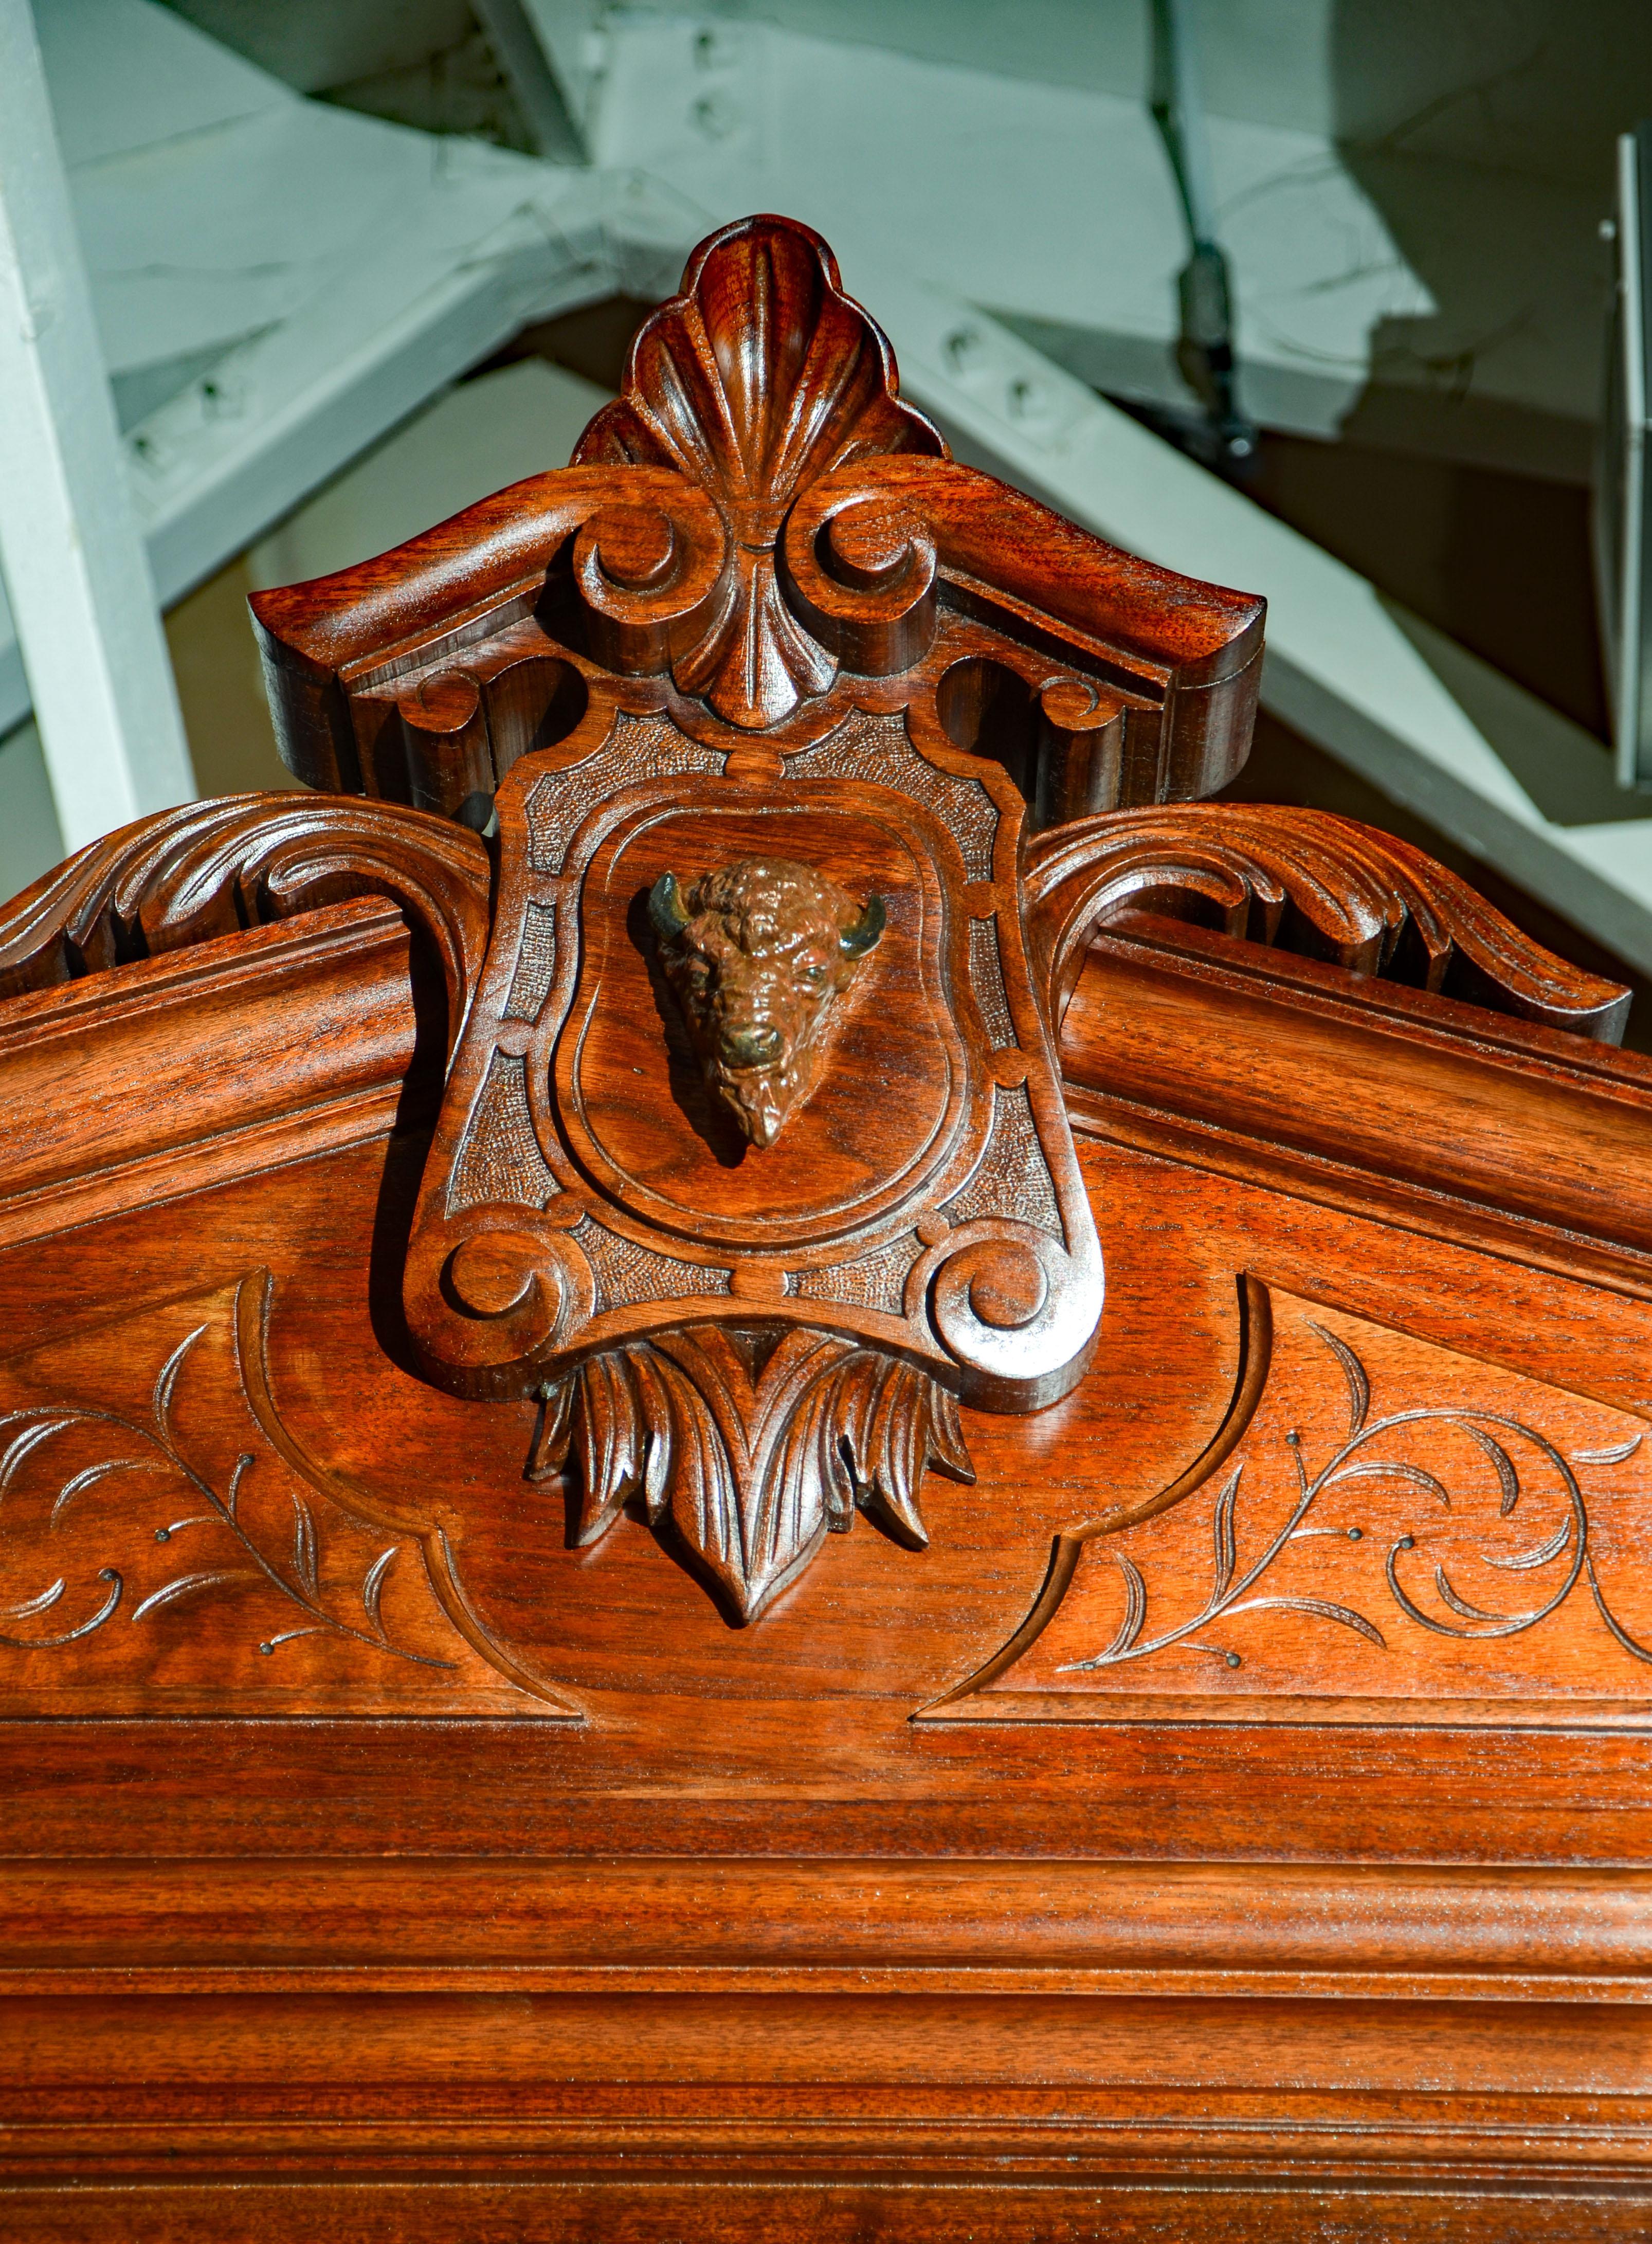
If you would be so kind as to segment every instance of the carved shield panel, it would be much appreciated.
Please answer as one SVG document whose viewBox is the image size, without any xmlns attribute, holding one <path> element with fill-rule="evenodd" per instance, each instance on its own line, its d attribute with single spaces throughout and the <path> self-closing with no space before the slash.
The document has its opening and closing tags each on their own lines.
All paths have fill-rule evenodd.
<svg viewBox="0 0 1652 2244">
<path fill-rule="evenodd" d="M 916 1484 L 927 1457 L 966 1470 L 950 1396 L 1027 1409 L 1066 1392 L 1087 1362 L 1102 1305 L 1100 1250 L 1069 1144 L 1048 1034 L 1031 996 L 1015 875 L 1024 803 L 1002 768 L 964 756 L 910 713 L 851 712 L 821 739 L 779 759 L 774 778 L 697 743 L 669 721 L 616 712 L 599 738 L 520 764 L 499 799 L 505 875 L 496 927 L 509 933 L 486 974 L 454 1076 L 408 1261 L 409 1315 L 433 1375 L 465 1393 L 546 1393 L 554 1456 L 562 1420 L 583 1450 L 590 1530 L 611 1518 L 650 1451 L 661 1489 L 721 1449 L 735 1524 L 765 1498 L 749 1424 L 731 1442 L 717 1430 L 713 1331 L 730 1327 L 772 1361 L 790 1335 L 811 1336 L 813 1372 L 791 1395 L 772 1479 L 813 1416 L 817 1488 L 768 1552 L 715 1559 L 698 1518 L 710 1500 L 698 1481 L 677 1524 L 735 1606 L 749 1611 L 787 1578 L 833 1522 L 873 1501 L 917 1536 Z M 738 1017 L 754 1007 L 786 1049 L 811 1035 L 818 994 L 773 975 L 816 972 L 845 932 L 798 876 L 804 870 L 880 924 L 818 1031 L 814 1077 L 768 1144 L 755 1143 L 709 1080 L 695 1039 L 694 1003 L 669 972 L 670 933 L 649 906 L 665 882 L 693 897 L 713 873 L 739 876 L 704 920 L 720 958 L 702 963 L 728 1040 L 759 1035 Z M 624 1468 L 593 1455 L 594 1389 L 610 1395 L 638 1380 Z M 793 868 L 782 912 L 765 916 L 750 868 Z M 702 1335 L 679 1361 L 657 1344 L 685 1327 Z M 867 1388 L 866 1429 L 846 1397 Z M 844 1389 L 843 1369 L 860 1356 L 864 1376 Z"/>
<path fill-rule="evenodd" d="M 533 1471 L 572 1475 L 579 1536 L 594 1539 L 630 1504 L 664 1527 L 734 1619 L 748 1619 L 862 1509 L 915 1543 L 926 1467 L 969 1474 L 957 1404 L 1025 1412 L 1067 1393 L 1091 1355 L 1102 1308 L 1102 1264 L 1023 927 L 1022 848 L 1028 824 L 1212 787 L 1244 753 L 1260 645 L 1260 605 L 1125 558 L 949 457 L 939 432 L 900 398 L 892 353 L 808 228 L 764 218 L 713 236 L 634 344 L 624 395 L 588 428 L 569 470 L 514 488 L 363 569 L 257 599 L 273 701 L 293 768 L 323 783 L 397 793 L 479 825 L 497 811 L 497 875 L 489 960 L 460 1034 L 407 1257 L 404 1301 L 426 1375 L 461 1396 L 542 1399 Z"/>
</svg>

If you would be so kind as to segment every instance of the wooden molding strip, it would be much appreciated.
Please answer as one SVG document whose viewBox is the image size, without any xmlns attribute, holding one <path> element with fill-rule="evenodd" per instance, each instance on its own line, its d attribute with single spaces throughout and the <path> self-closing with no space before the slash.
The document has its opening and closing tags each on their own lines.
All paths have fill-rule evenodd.
<svg viewBox="0 0 1652 2244">
<path fill-rule="evenodd" d="M 1406 1980 L 1547 1989 L 1567 2000 L 1581 1981 L 1635 2002 L 1652 1999 L 1652 1870 L 1392 1865 L 1213 1864 L 1060 1860 L 832 1861 L 763 1858 L 292 1859 L 16 1860 L 0 1869 L 0 1989 L 8 1994 L 64 1984 L 128 1984 L 140 1957 L 144 1979 L 179 1993 L 219 1984 L 459 1989 L 471 1982 L 686 1986 L 704 1974 L 732 1984 L 831 1984 L 870 1973 L 914 1984 L 995 1983 L 1028 1990 L 1098 1975 L 1231 1981 L 1236 1973 L 1371 1991 Z"/>
<path fill-rule="evenodd" d="M 1091 942 L 1062 1028 L 1063 1071 L 1078 1093 L 1162 1115 L 1204 1137 L 1215 1132 L 1275 1161 L 1336 1165 L 1385 1194 L 1444 1195 L 1476 1211 L 1500 1234 L 1514 1221 L 1552 1227 L 1581 1244 L 1641 1260 L 1652 1247 L 1652 1063 L 1555 1031 L 1503 1019 L 1427 993 L 1352 983 L 1345 974 L 1194 929 L 1100 934 Z"/>
<path fill-rule="evenodd" d="M 361 899 L 111 970 L 0 1004 L 0 1093 L 8 1118 L 4 1192 L 0 1197 L 0 1240 L 11 1243 L 381 1133 L 391 1127 L 415 1048 L 416 1023 L 409 976 L 409 938 L 401 911 L 379 899 Z"/>
</svg>

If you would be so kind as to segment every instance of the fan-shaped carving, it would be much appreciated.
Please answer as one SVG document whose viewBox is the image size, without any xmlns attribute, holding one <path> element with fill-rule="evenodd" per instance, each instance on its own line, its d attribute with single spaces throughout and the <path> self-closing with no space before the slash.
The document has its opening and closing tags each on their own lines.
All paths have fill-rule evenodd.
<svg viewBox="0 0 1652 2244">
<path fill-rule="evenodd" d="M 697 641 L 673 660 L 673 673 L 683 690 L 703 694 L 728 721 L 752 728 L 778 722 L 803 695 L 821 693 L 835 675 L 835 661 L 792 617 L 776 579 L 774 551 L 787 510 L 799 493 L 839 468 L 880 455 L 902 452 L 947 457 L 941 436 L 923 416 L 899 401 L 894 356 L 882 331 L 841 289 L 836 260 L 817 233 L 798 223 L 764 216 L 727 226 L 700 247 L 684 275 L 684 292 L 653 314 L 634 340 L 622 396 L 591 422 L 574 456 L 574 465 L 624 464 L 672 467 L 711 494 L 727 524 L 735 549 L 720 602 Z"/>
</svg>

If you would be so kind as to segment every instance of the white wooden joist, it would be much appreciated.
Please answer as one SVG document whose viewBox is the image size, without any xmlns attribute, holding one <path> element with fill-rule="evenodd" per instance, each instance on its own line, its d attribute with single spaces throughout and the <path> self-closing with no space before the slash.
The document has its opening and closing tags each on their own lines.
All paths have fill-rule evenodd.
<svg viewBox="0 0 1652 2244">
<path fill-rule="evenodd" d="M 941 423 L 959 456 L 1000 474 L 1114 542 L 1181 571 L 1263 594 L 1270 600 L 1262 700 L 1284 721 L 1643 970 L 1652 972 L 1652 801 L 1618 791 L 1604 747 L 1548 706 L 1379 593 L 1369 582 L 1152 434 L 976 309 L 899 271 L 864 265 L 847 277 L 878 308 L 897 348 L 904 390 Z"/>
<path fill-rule="evenodd" d="M 0 0 L 0 555 L 27 638 L 29 673 L 64 846 L 75 849 L 113 825 L 189 799 L 195 787 L 144 545 L 124 485 L 124 463 L 28 0 Z"/>
<path fill-rule="evenodd" d="M 53 0 L 38 21 L 104 352 L 118 397 L 157 400 L 124 435 L 129 480 L 159 600 L 167 605 L 244 547 L 352 457 L 532 320 L 607 294 L 622 280 L 610 239 L 630 218 L 644 246 L 657 220 L 623 182 L 390 125 L 300 97 L 149 0 Z M 0 610 L 0 733 L 28 713 L 29 691 L 10 619 Z"/>
<path fill-rule="evenodd" d="M 924 280 L 993 312 L 1097 389 L 1171 407 L 1190 402 L 1177 372 L 1177 281 L 1189 247 L 1173 178 L 1145 97 L 1069 81 L 981 69 L 896 51 L 903 28 L 892 10 L 883 47 L 683 7 L 610 8 L 592 29 L 589 0 L 522 0 L 580 104 L 593 163 L 644 166 L 709 211 L 782 210 L 819 226 L 846 263 L 893 252 Z M 1220 113 L 1205 117 L 1217 223 L 1234 274 L 1244 409 L 1267 427 L 1332 437 L 1377 379 L 1431 446 L 1531 472 L 1585 473 L 1598 391 L 1608 269 L 1597 233 L 1605 202 L 1586 186 L 1387 150 L 1347 158 L 1325 130 Z M 1252 8 L 1258 32 L 1293 12 Z M 1304 37 L 1325 7 L 1300 9 Z M 1426 248 L 1426 272 L 1404 245 Z"/>
<path fill-rule="evenodd" d="M 205 355 L 211 363 L 131 429 L 135 490 L 163 599 L 179 594 L 528 318 L 610 292 L 660 293 L 703 227 L 755 207 L 786 208 L 819 225 L 895 337 L 908 389 L 973 456 L 1110 537 L 1182 570 L 1267 592 L 1272 604 L 1264 699 L 1287 721 L 1648 970 L 1652 968 L 1652 808 L 1615 792 L 1599 746 L 1531 696 L 1380 598 L 1372 587 L 1116 411 L 1024 340 L 1028 324 L 1064 302 L 1123 351 L 1163 361 L 1178 244 L 1169 181 L 1136 104 L 1098 128 L 1091 95 L 895 60 L 752 25 L 619 14 L 596 33 L 565 8 L 589 73 L 574 105 L 606 171 L 584 173 L 415 134 L 306 102 L 144 0 L 61 0 L 45 13 L 78 208 L 111 365 L 129 395 Z M 1253 232 L 1231 227 L 1253 384 L 1273 382 L 1275 419 L 1309 426 L 1365 375 L 1372 322 L 1426 314 L 1428 297 L 1351 184 L 1325 172 L 1326 154 L 1213 120 L 1212 139 L 1231 205 L 1259 213 Z M 1569 409 L 1579 375 L 1529 321 L 1506 386 Z M 24 706 L 20 673 L 0 644 L 0 727 Z M 908 211 L 905 266 L 888 263 L 887 210 Z M 976 308 L 984 301 L 1014 314 L 1021 334 Z"/>
</svg>

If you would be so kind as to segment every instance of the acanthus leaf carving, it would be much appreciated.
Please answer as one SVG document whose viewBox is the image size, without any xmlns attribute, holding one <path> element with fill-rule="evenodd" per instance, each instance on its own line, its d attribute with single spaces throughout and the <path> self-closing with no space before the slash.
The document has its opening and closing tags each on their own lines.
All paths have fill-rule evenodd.
<svg viewBox="0 0 1652 2244">
<path fill-rule="evenodd" d="M 125 827 L 93 843 L 12 900 L 0 925 L 0 997 L 51 986 L 82 974 L 175 950 L 360 896 L 382 896 L 400 905 L 435 954 L 447 990 L 449 1044 L 458 1039 L 488 946 L 492 873 L 485 845 L 462 827 L 398 804 L 270 794 L 192 802 Z"/>
<path fill-rule="evenodd" d="M 1500 1011 L 1614 1044 L 1627 1021 L 1631 991 L 1558 958 L 1521 931 L 1456 875 L 1399 839 L 1330 812 L 1226 801 L 1155 806 L 1072 821 L 1032 840 L 1026 864 L 1028 939 L 1053 1017 L 1059 1020 L 1075 985 L 1089 941 L 1113 914 L 1131 908 L 1215 926 L 1225 934 L 1321 958 L 1357 973 L 1461 997 Z"/>
<path fill-rule="evenodd" d="M 913 1365 L 809 1328 L 684 1327 L 588 1359 L 550 1390 L 530 1470 L 539 1478 L 574 1466 L 577 1480 L 577 1543 L 590 1545 L 605 1534 L 634 1497 L 651 1526 L 669 1531 L 734 1622 L 754 1619 L 806 1566 L 826 1533 L 848 1531 L 857 1508 L 875 1516 L 900 1543 L 920 1549 L 928 1541 L 918 1499 L 923 1473 L 931 1464 L 960 1481 L 974 1478 L 954 1397 L 930 1375 Z"/>
</svg>

